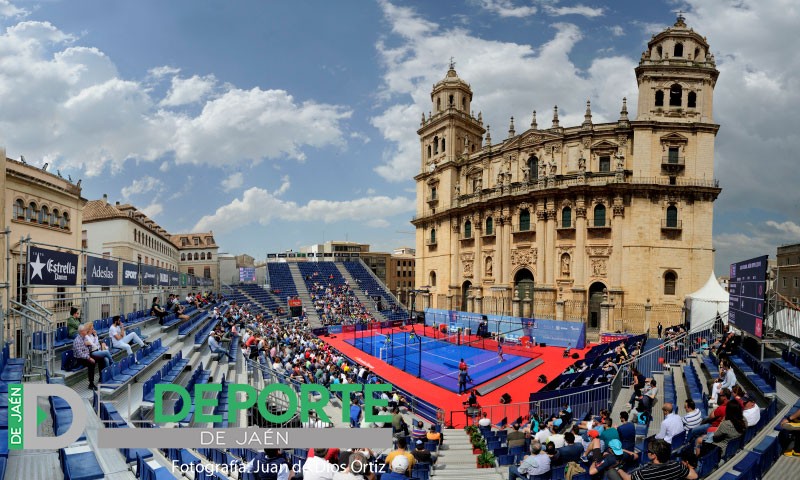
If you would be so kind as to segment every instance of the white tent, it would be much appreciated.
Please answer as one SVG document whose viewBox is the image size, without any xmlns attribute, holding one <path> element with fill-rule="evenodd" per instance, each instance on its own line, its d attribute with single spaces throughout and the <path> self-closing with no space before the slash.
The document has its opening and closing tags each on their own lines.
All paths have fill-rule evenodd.
<svg viewBox="0 0 800 480">
<path fill-rule="evenodd" d="M 687 309 L 687 316 L 690 322 L 690 327 L 696 325 L 705 323 L 716 317 L 718 313 L 723 316 L 728 312 L 729 304 L 729 293 L 722 288 L 717 280 L 712 270 L 710 277 L 704 286 L 697 291 L 685 297 L 685 305 Z"/>
</svg>

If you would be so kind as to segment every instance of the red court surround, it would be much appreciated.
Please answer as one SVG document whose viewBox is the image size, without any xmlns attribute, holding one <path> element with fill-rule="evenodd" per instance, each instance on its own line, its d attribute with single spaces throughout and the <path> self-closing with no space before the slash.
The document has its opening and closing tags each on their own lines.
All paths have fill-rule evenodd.
<svg viewBox="0 0 800 480">
<path fill-rule="evenodd" d="M 445 411 L 445 422 L 456 428 L 465 427 L 466 419 L 463 413 L 456 413 L 464 410 L 463 402 L 467 400 L 467 394 L 460 395 L 435 385 L 394 367 L 375 357 L 369 355 L 344 341 L 354 337 L 354 333 L 348 332 L 320 338 L 350 358 L 370 369 L 378 375 L 386 379 L 391 379 L 392 383 L 418 397 L 437 406 Z M 577 360 L 563 357 L 563 347 L 523 347 L 504 344 L 504 353 L 542 359 L 544 363 L 511 382 L 479 398 L 479 402 L 481 406 L 499 405 L 502 394 L 507 393 L 512 397 L 512 404 L 528 401 L 530 393 L 538 391 L 545 385 L 537 382 L 538 377 L 543 373 L 550 381 Z M 494 423 L 499 422 L 505 415 L 511 423 L 518 415 L 519 407 L 487 409 Z M 419 334 L 434 338 L 433 327 L 426 327 L 424 333 L 417 324 L 415 331 Z M 484 349 L 496 351 L 497 343 L 491 340 L 485 340 Z M 582 359 L 591 346 L 587 346 L 584 350 L 572 349 Z M 462 337 L 462 342 L 478 339 L 475 335 L 466 339 Z M 358 332 L 358 336 L 364 333 L 369 336 L 369 332 Z M 480 348 L 480 342 L 471 346 Z M 407 327 L 403 330 L 407 332 L 411 330 Z M 480 385 L 469 385 L 476 388 Z"/>
</svg>

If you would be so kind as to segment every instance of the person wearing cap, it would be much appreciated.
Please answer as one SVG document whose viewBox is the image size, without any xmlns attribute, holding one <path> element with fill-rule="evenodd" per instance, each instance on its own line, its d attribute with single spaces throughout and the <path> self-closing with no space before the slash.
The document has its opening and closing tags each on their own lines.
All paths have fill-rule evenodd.
<svg viewBox="0 0 800 480">
<path fill-rule="evenodd" d="M 744 417 L 747 422 L 747 426 L 750 427 L 754 426 L 758 424 L 760 420 L 760 409 L 757 404 L 755 400 L 750 394 L 746 393 L 741 399 L 744 407 L 743 413 Z"/>
<path fill-rule="evenodd" d="M 415 440 L 415 449 L 411 452 L 416 462 L 421 463 L 433 464 L 436 460 L 435 456 L 430 451 L 426 449 L 422 440 Z"/>
<path fill-rule="evenodd" d="M 510 448 L 524 446 L 526 442 L 526 438 L 530 437 L 529 436 L 529 432 L 527 435 L 524 431 L 521 431 L 519 423 L 515 423 L 512 425 L 512 429 L 507 435 L 507 446 Z"/>
<path fill-rule="evenodd" d="M 397 448 L 388 454 L 384 462 L 391 467 L 393 465 L 393 461 L 397 456 L 404 457 L 408 460 L 406 466 L 408 468 L 413 467 L 415 460 L 414 456 L 407 450 L 407 443 L 405 437 L 399 437 L 396 442 Z"/>
<path fill-rule="evenodd" d="M 408 461 L 406 457 L 402 456 L 398 456 L 389 463 L 390 468 L 390 472 L 381 474 L 381 480 L 407 480 L 408 478 L 407 473 L 413 465 L 413 463 Z"/>
<path fill-rule="evenodd" d="M 678 414 L 674 413 L 673 404 L 671 403 L 664 403 L 662 406 L 662 413 L 665 415 L 659 431 L 654 438 L 658 439 L 662 439 L 671 444 L 673 437 L 684 431 L 683 421 Z"/>
<path fill-rule="evenodd" d="M 620 440 L 614 439 L 609 442 L 608 447 L 600 458 L 591 463 L 589 470 L 589 474 L 594 478 L 603 478 L 603 473 L 611 469 L 621 468 L 630 463 L 638 459 L 638 455 L 633 451 L 628 451 L 623 449 Z"/>
<path fill-rule="evenodd" d="M 333 476 L 337 471 L 336 467 L 325 459 L 325 458 L 328 453 L 328 448 L 313 448 L 314 457 L 309 456 L 303 465 L 302 471 L 304 480 L 332 480 Z"/>
<path fill-rule="evenodd" d="M 551 467 L 551 462 L 550 458 L 546 453 L 542 451 L 542 446 L 539 441 L 535 440 L 531 442 L 531 455 L 526 455 L 518 466 L 513 465 L 509 467 L 509 473 L 508 480 L 515 480 L 519 479 L 524 480 L 539 475 L 543 475 L 549 472 Z"/>
</svg>

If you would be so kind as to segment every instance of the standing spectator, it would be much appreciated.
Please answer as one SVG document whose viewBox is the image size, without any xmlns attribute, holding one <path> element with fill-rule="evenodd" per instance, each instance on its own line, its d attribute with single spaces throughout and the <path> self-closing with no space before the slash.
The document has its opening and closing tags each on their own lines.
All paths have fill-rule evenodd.
<svg viewBox="0 0 800 480">
<path fill-rule="evenodd" d="M 129 357 L 133 353 L 129 343 L 133 341 L 141 347 L 145 347 L 145 344 L 139 336 L 134 331 L 126 334 L 125 329 L 120 316 L 118 315 L 113 317 L 113 324 L 109 330 L 109 336 L 112 340 L 112 344 L 115 348 L 119 348 L 125 350 Z"/>
<path fill-rule="evenodd" d="M 618 433 L 623 449 L 633 451 L 635 447 L 635 442 L 636 432 L 635 425 L 629 421 L 629 416 L 628 412 L 622 411 L 620 413 L 620 422 L 617 428 Z"/>
<path fill-rule="evenodd" d="M 87 330 L 85 326 L 81 324 L 78 328 L 77 334 L 73 342 L 73 351 L 75 358 L 79 364 L 87 367 L 88 371 L 88 378 L 89 384 L 88 388 L 91 390 L 98 390 L 94 383 L 94 379 L 95 365 L 96 361 L 90 356 L 90 352 L 86 344 L 87 342 L 85 338 Z"/>
<path fill-rule="evenodd" d="M 652 463 L 647 464 L 630 474 L 620 469 L 615 471 L 622 480 L 662 480 L 666 479 L 675 480 L 685 479 L 690 480 L 694 480 L 698 478 L 697 473 L 679 462 L 670 460 L 671 454 L 671 446 L 663 440 L 652 440 L 648 445 L 648 450 L 646 454 Z"/>
<path fill-rule="evenodd" d="M 362 410 L 357 399 L 356 401 L 352 401 L 350 408 L 350 424 L 351 428 L 359 428 L 361 420 Z"/>
<path fill-rule="evenodd" d="M 71 306 L 70 309 L 70 315 L 68 319 L 67 318 L 68 334 L 69 338 L 73 338 L 74 339 L 78 332 L 78 329 L 81 324 L 81 319 L 80 314 L 78 308 Z"/>
<path fill-rule="evenodd" d="M 466 369 L 460 369 L 458 375 L 458 394 L 466 393 L 468 391 L 467 386 L 467 379 L 468 375 Z"/>
<path fill-rule="evenodd" d="M 534 440 L 531 444 L 531 455 L 526 455 L 518 466 L 513 465 L 509 467 L 509 476 L 508 480 L 515 480 L 519 479 L 524 480 L 537 475 L 543 475 L 549 472 L 551 463 L 550 457 L 542 451 L 542 447 L 540 441 Z"/>
<path fill-rule="evenodd" d="M 661 339 L 662 337 L 663 326 L 662 325 L 660 321 L 658 322 L 657 329 L 658 339 Z"/>
</svg>

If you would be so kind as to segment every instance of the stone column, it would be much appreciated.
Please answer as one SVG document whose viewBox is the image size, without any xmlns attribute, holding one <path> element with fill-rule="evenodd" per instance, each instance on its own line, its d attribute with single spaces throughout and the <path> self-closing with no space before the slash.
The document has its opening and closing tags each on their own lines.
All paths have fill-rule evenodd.
<svg viewBox="0 0 800 480">
<path fill-rule="evenodd" d="M 470 292 L 467 297 L 467 306 L 466 311 L 469 312 L 474 312 L 475 305 L 474 304 L 474 297 Z"/>
<path fill-rule="evenodd" d="M 497 228 L 495 243 L 495 257 L 493 263 L 494 267 L 493 277 L 495 281 L 494 285 L 506 284 L 507 280 L 506 277 L 510 269 L 509 261 L 510 241 L 510 232 L 511 224 L 510 216 L 501 214 L 498 220 L 496 228 Z"/>
<path fill-rule="evenodd" d="M 613 204 L 612 208 L 613 214 L 611 225 L 612 245 L 612 252 L 609 261 L 609 275 L 612 286 L 621 288 L 622 284 L 623 254 L 623 231 L 625 227 L 624 222 L 624 207 L 622 197 L 618 197 L 613 200 Z"/>
<path fill-rule="evenodd" d="M 447 286 L 451 287 L 458 286 L 461 280 L 459 263 L 460 265 L 460 255 L 458 235 L 459 227 L 457 220 L 451 220 L 450 241 L 450 271 L 449 276 L 447 279 Z M 436 279 L 441 282 L 446 279 Z"/>
<path fill-rule="evenodd" d="M 562 299 L 558 299 L 556 302 L 556 320 L 563 321 L 564 319 L 564 313 L 565 301 Z"/>
<path fill-rule="evenodd" d="M 512 307 L 511 316 L 515 316 L 518 314 L 519 310 L 520 300 L 519 295 L 519 291 L 515 289 L 514 295 L 512 301 Z"/>
<path fill-rule="evenodd" d="M 586 210 L 583 198 L 579 196 L 575 210 L 576 246 L 575 254 L 573 257 L 573 268 L 574 266 L 573 277 L 575 281 L 574 287 L 586 287 L 588 282 L 586 281 L 587 277 L 585 270 L 585 259 L 587 255 L 586 250 Z"/>
<path fill-rule="evenodd" d="M 644 328 L 644 333 L 649 334 L 651 327 L 652 305 L 648 297 L 645 307 Z"/>
<path fill-rule="evenodd" d="M 478 313 L 483 313 L 483 299 L 482 294 L 480 289 L 479 289 L 475 297 L 475 312 Z"/>
<path fill-rule="evenodd" d="M 537 256 L 536 261 L 536 277 L 534 278 L 535 284 L 546 284 L 545 264 L 548 250 L 546 231 L 546 214 L 544 210 L 537 210 L 536 213 L 537 220 L 536 233 Z"/>
<path fill-rule="evenodd" d="M 613 331 L 611 327 L 613 324 L 613 312 L 614 304 L 610 302 L 606 299 L 601 305 L 600 332 L 601 333 Z"/>
<path fill-rule="evenodd" d="M 452 293 L 448 293 L 447 296 L 447 309 L 449 310 L 453 310 L 453 295 Z"/>
<path fill-rule="evenodd" d="M 425 310 L 424 309 L 431 308 L 430 304 L 431 294 L 429 293 L 423 293 L 422 295 L 423 305 L 423 311 Z"/>
<path fill-rule="evenodd" d="M 555 212 L 548 204 L 548 209 L 545 213 L 547 219 L 546 224 L 546 248 L 547 257 L 545 260 L 546 282 L 547 286 L 555 287 L 555 273 L 556 265 L 560 260 L 556 258 L 555 247 L 555 216 L 556 218 Z"/>
<path fill-rule="evenodd" d="M 531 312 L 532 305 L 532 301 L 528 293 L 526 291 L 526 295 L 522 301 L 522 307 L 523 317 L 529 318 L 532 317 L 532 310 Z"/>
<path fill-rule="evenodd" d="M 481 285 L 484 274 L 484 269 L 482 249 L 482 226 L 478 218 L 473 224 L 473 233 L 475 248 L 473 267 L 475 285 Z"/>
</svg>

